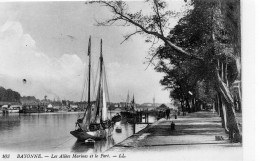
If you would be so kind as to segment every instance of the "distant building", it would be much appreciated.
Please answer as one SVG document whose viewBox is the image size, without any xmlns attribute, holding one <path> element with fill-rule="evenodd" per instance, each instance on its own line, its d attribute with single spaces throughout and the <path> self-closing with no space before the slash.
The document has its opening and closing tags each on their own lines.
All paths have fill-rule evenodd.
<svg viewBox="0 0 260 161">
<path fill-rule="evenodd" d="M 158 108 L 159 104 L 158 104 L 154 102 L 155 103 L 144 103 L 140 105 L 137 106 L 137 110 L 149 110 L 147 111 L 155 110 L 157 106 Z"/>
<path fill-rule="evenodd" d="M 4 105 L 20 105 L 22 103 L 18 102 L 12 102 L 0 101 L 0 107 Z"/>
<path fill-rule="evenodd" d="M 152 107 L 154 105 L 151 103 L 144 103 L 140 105 L 143 106 Z"/>
<path fill-rule="evenodd" d="M 126 107 L 127 102 L 126 104 L 126 102 L 121 102 L 119 104 L 118 102 L 118 106 L 121 107 L 119 108 Z"/>
<path fill-rule="evenodd" d="M 76 110 L 78 109 L 78 105 L 72 105 L 71 103 L 70 107 L 71 109 Z"/>
</svg>

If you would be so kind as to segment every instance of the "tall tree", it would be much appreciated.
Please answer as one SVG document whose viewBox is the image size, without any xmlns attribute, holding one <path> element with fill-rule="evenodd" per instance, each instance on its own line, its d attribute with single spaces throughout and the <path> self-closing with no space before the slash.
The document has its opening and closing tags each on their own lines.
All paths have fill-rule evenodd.
<svg viewBox="0 0 260 161">
<path fill-rule="evenodd" d="M 226 112 L 227 128 L 235 138 L 235 140 L 239 140 L 240 136 L 240 132 L 235 115 L 233 99 L 227 83 L 220 75 L 218 61 L 220 56 L 233 60 L 240 56 L 239 49 L 239 42 L 238 37 L 234 36 L 239 34 L 240 19 L 235 15 L 240 13 L 239 11 L 240 4 L 239 0 L 213 0 L 209 1 L 203 0 L 191 0 L 190 2 L 193 7 L 181 22 L 180 30 L 184 29 L 188 31 L 195 31 L 188 34 L 184 34 L 183 38 L 178 36 L 176 38 L 174 35 L 168 36 L 165 35 L 165 28 L 168 23 L 167 19 L 175 13 L 171 12 L 166 10 L 167 3 L 161 0 L 146 0 L 146 2 L 151 4 L 152 12 L 148 15 L 143 15 L 141 11 L 134 13 L 130 13 L 126 3 L 121 1 L 102 1 L 90 2 L 93 3 L 97 3 L 110 9 L 113 14 L 111 18 L 103 22 L 100 22 L 99 25 L 112 25 L 115 23 L 120 23 L 125 26 L 132 25 L 136 27 L 136 31 L 130 34 L 125 36 L 125 40 L 136 34 L 142 34 L 146 36 L 150 39 L 157 39 L 162 40 L 172 56 L 172 57 L 191 62 L 197 62 L 199 67 L 203 66 L 203 70 L 209 79 L 208 81 L 215 83 L 215 88 L 219 93 Z M 157 51 L 150 60 L 158 56 Z"/>
<path fill-rule="evenodd" d="M 19 93 L 10 89 L 6 89 L 0 86 L 0 101 L 9 102 L 20 102 L 20 99 L 21 97 Z"/>
</svg>

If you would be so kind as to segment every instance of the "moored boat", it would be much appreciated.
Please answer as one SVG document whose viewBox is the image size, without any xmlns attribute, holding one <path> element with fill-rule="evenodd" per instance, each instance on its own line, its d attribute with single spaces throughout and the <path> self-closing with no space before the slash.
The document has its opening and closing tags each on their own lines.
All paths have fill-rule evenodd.
<svg viewBox="0 0 260 161">
<path fill-rule="evenodd" d="M 10 113 L 19 113 L 20 109 L 21 111 L 22 106 L 20 105 L 3 105 L 0 110 L 1 112 L 0 113 L 5 113 L 3 114 Z"/>
<path fill-rule="evenodd" d="M 119 115 L 118 113 L 114 116 L 113 116 L 111 120 L 114 122 L 117 122 L 121 121 L 121 115 Z"/>
<path fill-rule="evenodd" d="M 99 76 L 98 87 L 95 104 L 91 104 L 90 99 L 90 92 L 91 86 L 90 88 L 91 57 L 90 50 L 91 52 L 91 38 L 90 36 L 88 50 L 89 61 L 88 90 L 88 104 L 86 109 L 82 118 L 77 119 L 76 125 L 76 129 L 75 130 L 70 132 L 71 134 L 79 140 L 84 141 L 89 139 L 98 140 L 104 139 L 111 135 L 112 135 L 114 124 L 109 118 L 108 115 L 108 110 L 107 106 L 106 97 L 108 91 L 106 91 L 106 81 L 105 68 L 103 60 L 102 51 L 102 38 L 101 41 L 101 49 L 99 61 L 100 68 L 99 71 Z"/>
<path fill-rule="evenodd" d="M 115 131 L 118 133 L 121 133 L 122 132 L 122 128 L 120 127 L 116 127 Z"/>
<path fill-rule="evenodd" d="M 22 106 L 20 105 L 12 105 L 8 108 L 8 112 L 11 113 L 19 113 L 19 112 L 22 108 Z"/>
<path fill-rule="evenodd" d="M 44 113 L 45 111 L 45 107 L 43 105 L 29 104 L 25 104 L 27 105 L 23 105 L 21 111 L 20 109 L 19 113 Z"/>
<path fill-rule="evenodd" d="M 135 108 L 135 104 L 134 95 L 132 100 L 130 104 L 129 102 L 129 92 L 127 98 L 125 109 L 126 110 L 121 111 L 120 114 L 124 120 L 125 119 L 128 123 L 132 123 L 135 121 L 136 113 Z"/>
</svg>

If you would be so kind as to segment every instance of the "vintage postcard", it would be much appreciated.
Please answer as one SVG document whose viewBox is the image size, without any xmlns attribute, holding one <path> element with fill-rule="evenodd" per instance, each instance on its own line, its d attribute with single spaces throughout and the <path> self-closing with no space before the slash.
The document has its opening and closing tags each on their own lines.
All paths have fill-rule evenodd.
<svg viewBox="0 0 260 161">
<path fill-rule="evenodd" d="M 28 1 L 0 2 L 0 160 L 57 160 L 130 160 L 217 161 L 242 161 L 247 159 L 244 146 L 250 122 L 243 122 L 246 109 L 244 95 L 246 84 L 242 81 L 245 73 L 244 62 L 243 30 L 242 26 L 243 16 L 242 7 L 246 4 L 239 0 L 142 0 L 138 1 L 40 1 L 36 2 Z"/>
</svg>

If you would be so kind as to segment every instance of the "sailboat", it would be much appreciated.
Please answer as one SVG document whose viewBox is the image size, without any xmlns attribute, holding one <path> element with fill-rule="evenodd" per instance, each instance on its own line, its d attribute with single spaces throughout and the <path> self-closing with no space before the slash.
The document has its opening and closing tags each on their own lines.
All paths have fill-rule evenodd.
<svg viewBox="0 0 260 161">
<path fill-rule="evenodd" d="M 121 116 L 127 120 L 127 122 L 133 122 L 133 121 L 135 118 L 135 112 L 136 114 L 135 110 L 135 106 L 134 95 L 132 100 L 133 101 L 129 102 L 129 91 L 128 93 L 125 107 L 125 110 L 120 112 Z"/>
<path fill-rule="evenodd" d="M 99 75 L 98 88 L 96 98 L 96 100 L 94 104 L 90 102 L 90 79 L 91 73 L 90 75 L 91 69 L 91 36 L 89 39 L 88 52 L 89 60 L 88 91 L 88 102 L 87 107 L 82 118 L 77 119 L 76 125 L 76 129 L 75 130 L 70 132 L 71 134 L 79 140 L 83 141 L 91 139 L 95 140 L 99 140 L 104 139 L 111 135 L 113 130 L 114 124 L 109 118 L 108 115 L 108 109 L 106 101 L 106 81 L 105 68 L 102 53 L 102 38 L 100 43 L 101 49 L 100 48 L 99 69 Z"/>
</svg>

